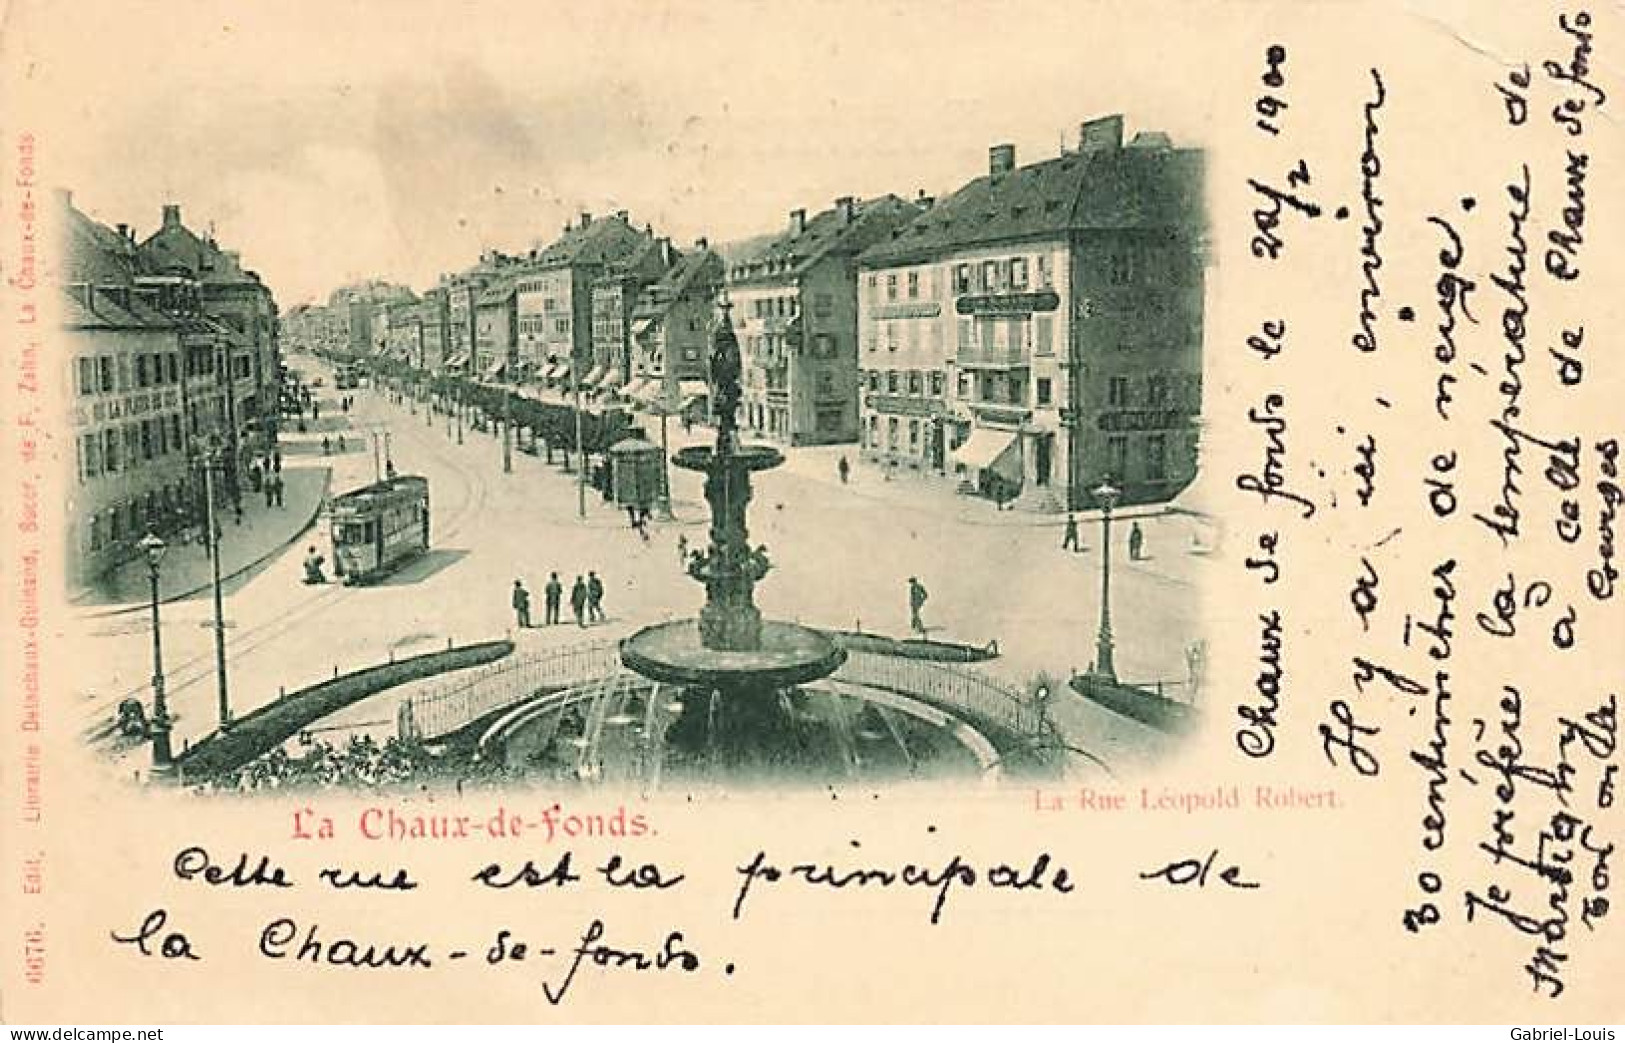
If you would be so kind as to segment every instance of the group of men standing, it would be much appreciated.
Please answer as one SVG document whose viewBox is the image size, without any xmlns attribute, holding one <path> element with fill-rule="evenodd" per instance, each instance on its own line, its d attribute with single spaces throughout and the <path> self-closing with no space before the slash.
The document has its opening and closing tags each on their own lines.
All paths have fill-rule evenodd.
<svg viewBox="0 0 1625 1043">
<path fill-rule="evenodd" d="M 594 571 L 589 570 L 585 578 L 578 574 L 570 591 L 569 600 L 576 623 L 582 627 L 607 620 L 603 608 L 604 584 Z M 560 624 L 564 589 L 557 572 L 552 572 L 544 588 L 544 625 Z M 520 579 L 516 578 L 512 587 L 511 602 L 518 628 L 528 628 L 534 626 L 531 615 L 531 594 Z"/>
</svg>

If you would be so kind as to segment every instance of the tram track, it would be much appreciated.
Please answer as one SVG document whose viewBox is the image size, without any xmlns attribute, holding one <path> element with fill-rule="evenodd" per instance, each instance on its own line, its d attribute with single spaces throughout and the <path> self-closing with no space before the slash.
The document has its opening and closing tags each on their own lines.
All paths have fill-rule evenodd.
<svg viewBox="0 0 1625 1043">
<path fill-rule="evenodd" d="M 227 650 L 227 667 L 306 623 L 364 593 L 365 587 L 323 586 L 278 615 L 259 624 L 237 631 Z M 438 527 L 437 542 L 453 539 L 482 514 L 489 497 L 489 483 L 478 469 L 463 467 L 452 453 L 443 453 L 443 444 L 417 430 L 415 425 L 403 425 L 393 429 L 397 437 L 405 435 L 421 449 L 439 458 L 445 469 L 458 476 L 465 491 L 462 504 Z M 81 725 L 82 740 L 92 743 L 109 737 L 114 731 L 113 715 L 121 702 L 150 691 L 150 680 L 102 698 L 86 709 Z M 214 676 L 215 668 L 213 647 L 166 666 L 166 694 L 172 697 Z"/>
</svg>

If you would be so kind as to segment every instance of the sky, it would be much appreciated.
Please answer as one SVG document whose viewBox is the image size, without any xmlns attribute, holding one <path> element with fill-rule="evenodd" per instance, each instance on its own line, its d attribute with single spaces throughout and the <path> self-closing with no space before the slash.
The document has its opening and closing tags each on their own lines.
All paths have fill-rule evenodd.
<svg viewBox="0 0 1625 1043">
<path fill-rule="evenodd" d="M 774 231 L 800 206 L 816 213 L 840 196 L 943 194 L 985 171 L 990 144 L 1014 142 L 1020 163 L 1054 156 L 1085 119 L 1122 112 L 1129 130 L 1166 130 L 1178 144 L 1200 144 L 1212 120 L 1210 90 L 1168 58 L 1182 45 L 1167 34 L 1204 32 L 1189 4 L 1176 19 L 1152 17 L 1145 5 L 990 3 L 527 3 L 360 3 L 49 5 L 36 0 L 16 17 L 31 18 L 29 69 L 54 106 L 39 148 L 42 170 L 95 219 L 151 234 L 165 202 L 178 202 L 190 228 L 209 230 L 264 278 L 284 308 L 318 299 L 346 282 L 375 276 L 422 289 L 491 248 L 515 252 L 552 240 L 575 214 L 624 210 L 683 248 L 702 235 L 718 243 Z"/>
</svg>

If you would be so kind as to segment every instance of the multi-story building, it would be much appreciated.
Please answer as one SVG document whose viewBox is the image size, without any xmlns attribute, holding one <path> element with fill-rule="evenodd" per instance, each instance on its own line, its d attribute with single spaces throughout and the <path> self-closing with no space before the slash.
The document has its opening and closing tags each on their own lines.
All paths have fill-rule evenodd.
<svg viewBox="0 0 1625 1043">
<path fill-rule="evenodd" d="M 591 309 L 592 369 L 600 374 L 590 388 L 594 392 L 608 396 L 620 392 L 628 386 L 632 376 L 632 315 L 638 298 L 644 289 L 658 281 L 673 264 L 676 255 L 668 238 L 650 238 L 639 244 L 624 257 L 605 266 L 605 271 L 594 280 L 591 287 Z"/>
<path fill-rule="evenodd" d="M 480 293 L 475 302 L 475 347 L 471 362 L 472 372 L 481 379 L 496 380 L 507 378 L 511 370 L 517 368 L 517 325 L 515 280 L 507 275 L 495 275 Z"/>
<path fill-rule="evenodd" d="M 566 224 L 563 234 L 546 248 L 536 251 L 513 272 L 516 290 L 515 315 L 518 359 L 529 373 L 539 375 L 549 387 L 569 387 L 573 379 L 583 386 L 601 381 L 606 367 L 593 367 L 591 292 L 593 283 L 610 268 L 646 248 L 652 238 L 648 231 L 633 228 L 624 212 L 595 220 L 590 213 L 582 213 L 577 222 Z"/>
<path fill-rule="evenodd" d="M 411 363 L 416 367 L 427 372 L 436 372 L 442 369 L 447 349 L 447 314 L 446 295 L 443 287 L 436 287 L 425 292 L 417 310 L 420 324 L 420 351 L 418 357 Z"/>
<path fill-rule="evenodd" d="M 205 313 L 205 286 L 190 274 L 149 274 L 129 226 L 110 229 L 75 209 L 67 192 L 61 200 L 65 249 L 63 315 L 76 463 L 67 496 L 69 558 L 76 581 L 84 582 L 140 553 L 138 542 L 148 531 L 167 537 L 201 510 L 194 451 L 209 443 L 225 444 L 231 434 L 245 379 L 226 364 L 252 346 L 241 333 Z M 223 484 L 217 493 L 223 500 L 230 494 Z"/>
<path fill-rule="evenodd" d="M 967 489 L 1038 510 L 1091 505 L 1090 490 L 1108 476 L 1130 503 L 1165 501 L 1190 482 L 1195 472 L 1195 424 L 1201 402 L 1203 157 L 1199 150 L 1175 149 L 1162 134 L 1143 133 L 1124 145 L 1120 115 L 1083 124 L 1078 150 L 1019 168 L 1012 145 L 991 148 L 988 174 L 971 182 L 862 255 L 860 306 L 863 384 L 862 457 L 954 476 Z"/>
<path fill-rule="evenodd" d="M 229 378 L 226 483 L 235 495 L 242 470 L 251 454 L 268 452 L 275 443 L 279 416 L 280 362 L 276 303 L 272 294 L 255 272 L 243 269 L 239 253 L 219 248 L 212 236 L 201 237 L 183 225 L 179 205 L 165 204 L 160 228 L 136 248 L 142 272 L 154 276 L 195 280 L 201 288 L 203 312 L 232 330 L 230 353 L 224 364 Z"/>
<path fill-rule="evenodd" d="M 709 366 L 708 347 L 714 320 L 716 298 L 723 281 L 724 261 L 702 238 L 691 252 L 677 257 L 661 279 L 640 293 L 632 318 L 631 381 L 625 392 L 633 401 L 668 411 L 697 412 L 708 404 Z"/>
<path fill-rule="evenodd" d="M 773 440 L 793 445 L 850 442 L 858 437 L 858 362 L 857 255 L 917 215 L 916 206 L 892 194 L 861 202 L 849 197 L 837 200 L 835 206 L 808 220 L 805 210 L 792 211 L 788 229 L 731 262 L 726 275 L 727 295 L 741 346 L 745 373 L 743 423 Z"/>
</svg>

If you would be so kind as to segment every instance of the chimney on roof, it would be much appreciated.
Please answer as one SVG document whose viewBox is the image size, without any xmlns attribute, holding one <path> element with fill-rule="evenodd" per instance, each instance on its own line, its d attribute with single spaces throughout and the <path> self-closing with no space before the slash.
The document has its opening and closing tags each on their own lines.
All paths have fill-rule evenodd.
<svg viewBox="0 0 1625 1043">
<path fill-rule="evenodd" d="M 917 193 L 915 204 L 921 209 L 930 209 L 934 204 L 934 197 L 927 195 L 922 188 Z"/>
<path fill-rule="evenodd" d="M 805 208 L 798 208 L 790 212 L 790 233 L 793 235 L 799 235 L 805 232 L 806 224 L 806 212 Z"/>
<path fill-rule="evenodd" d="M 840 214 L 843 224 L 852 222 L 854 214 L 854 197 L 850 196 L 839 197 L 835 202 L 835 205 Z"/>
<path fill-rule="evenodd" d="M 581 211 L 579 222 L 581 228 L 585 228 L 589 226 L 592 220 L 592 214 L 587 211 Z"/>
<path fill-rule="evenodd" d="M 620 209 L 615 212 L 615 216 L 623 222 L 627 222 L 629 218 L 629 211 L 625 209 Z"/>
<path fill-rule="evenodd" d="M 167 230 L 181 227 L 181 219 L 180 206 L 176 204 L 165 204 L 162 208 L 162 228 Z"/>
<path fill-rule="evenodd" d="M 695 240 L 695 248 L 699 251 L 705 251 L 709 249 L 708 239 L 705 237 L 700 237 Z"/>
<path fill-rule="evenodd" d="M 1084 153 L 1099 151 L 1121 149 L 1123 142 L 1123 115 L 1118 114 L 1083 122 L 1080 126 L 1079 151 Z"/>
<path fill-rule="evenodd" d="M 989 174 L 995 177 L 1011 172 L 1015 167 L 1016 152 L 1013 144 L 1007 143 L 991 146 L 989 150 Z"/>
<path fill-rule="evenodd" d="M 131 237 L 128 223 L 117 223 L 116 228 L 119 238 L 123 241 L 128 241 Z"/>
<path fill-rule="evenodd" d="M 657 241 L 660 252 L 661 262 L 664 267 L 670 267 L 674 261 L 672 244 L 669 237 L 660 237 Z"/>
</svg>

